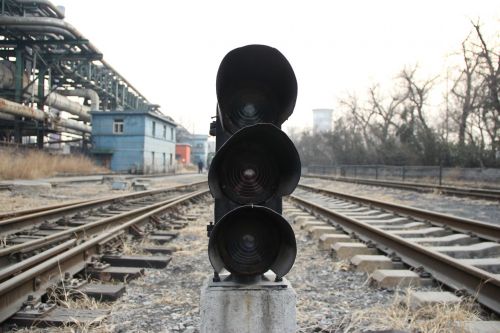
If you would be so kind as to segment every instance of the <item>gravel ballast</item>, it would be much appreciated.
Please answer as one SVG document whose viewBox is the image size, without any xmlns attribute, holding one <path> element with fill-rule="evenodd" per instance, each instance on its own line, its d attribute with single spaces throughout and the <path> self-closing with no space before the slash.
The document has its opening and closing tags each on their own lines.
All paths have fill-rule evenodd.
<svg viewBox="0 0 500 333">
<path fill-rule="evenodd" d="M 170 266 L 162 270 L 148 270 L 142 279 L 131 282 L 127 287 L 127 294 L 112 306 L 112 314 L 105 325 L 109 331 L 117 332 L 198 332 L 199 323 L 199 296 L 202 283 L 211 273 L 211 268 L 207 254 L 208 239 L 206 235 L 206 224 L 213 219 L 213 205 L 197 205 L 188 212 L 201 214 L 199 219 L 191 222 L 187 228 L 181 230 L 179 237 L 171 243 L 183 250 L 174 253 Z M 304 231 L 296 228 L 298 255 L 293 268 L 287 276 L 297 293 L 297 317 L 299 332 L 342 332 L 353 312 L 374 306 L 392 303 L 396 291 L 388 289 L 376 289 L 368 285 L 368 276 L 364 273 L 354 272 L 347 262 L 334 259 L 328 251 L 320 251 L 316 240 L 310 239 Z"/>
<path fill-rule="evenodd" d="M 478 199 L 467 197 L 459 197 L 437 194 L 439 193 L 421 193 L 413 191 L 377 186 L 365 185 L 343 182 L 326 180 L 307 178 L 302 178 L 301 182 L 308 185 L 319 186 L 325 189 L 347 193 L 353 195 L 357 195 L 366 197 L 377 200 L 390 202 L 443 213 L 465 218 L 473 219 L 484 222 L 500 224 L 500 205 L 497 201 L 491 200 Z"/>
</svg>

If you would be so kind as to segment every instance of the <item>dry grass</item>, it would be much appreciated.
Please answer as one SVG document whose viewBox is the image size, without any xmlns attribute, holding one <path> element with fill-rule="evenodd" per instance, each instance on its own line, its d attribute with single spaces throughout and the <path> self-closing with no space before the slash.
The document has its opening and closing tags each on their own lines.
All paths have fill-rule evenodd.
<svg viewBox="0 0 500 333">
<path fill-rule="evenodd" d="M 464 300 L 456 304 L 440 304 L 424 307 L 414 310 L 409 307 L 412 290 L 408 290 L 403 294 L 397 294 L 392 304 L 383 306 L 379 306 L 353 312 L 341 325 L 341 332 L 356 332 L 361 327 L 366 327 L 372 330 L 397 329 L 410 332 L 429 333 L 440 333 L 451 332 L 454 328 L 456 332 L 460 332 L 460 327 L 452 328 L 455 322 L 473 321 L 480 320 L 480 312 L 477 305 L 472 299 Z M 331 332 L 337 332 L 334 328 Z"/>
<path fill-rule="evenodd" d="M 66 156 L 60 155 L 53 155 L 43 151 L 31 150 L 18 150 L 10 149 L 0 149 L 0 180 L 5 179 L 31 179 L 55 176 L 58 174 L 93 174 L 109 171 L 96 165 L 87 157 L 80 155 L 70 155 Z"/>
<path fill-rule="evenodd" d="M 147 238 L 137 239 L 133 239 L 126 236 L 120 237 L 122 251 L 120 252 L 124 255 L 149 255 L 149 253 L 143 250 L 144 247 L 153 246 L 157 244 Z"/>
<path fill-rule="evenodd" d="M 33 327 L 17 329 L 13 332 L 24 333 L 87 333 L 91 332 L 104 333 L 113 332 L 113 328 L 105 323 L 104 322 L 105 317 L 98 317 L 91 321 L 83 322 L 76 320 L 71 320 L 61 326 L 56 326 L 45 328 L 41 328 Z M 63 287 L 56 292 L 49 292 L 48 296 L 48 300 L 55 303 L 60 307 L 71 309 L 84 310 L 102 310 L 111 309 L 111 304 L 109 303 L 99 302 L 76 290 L 67 290 Z"/>
</svg>

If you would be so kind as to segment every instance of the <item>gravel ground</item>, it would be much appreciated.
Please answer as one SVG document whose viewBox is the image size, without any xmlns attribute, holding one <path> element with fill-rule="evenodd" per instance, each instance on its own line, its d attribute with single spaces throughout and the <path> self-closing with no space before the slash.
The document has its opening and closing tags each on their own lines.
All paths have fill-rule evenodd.
<svg viewBox="0 0 500 333">
<path fill-rule="evenodd" d="M 202 204 L 190 207 L 187 213 L 201 215 L 198 219 L 190 223 L 171 244 L 181 248 L 174 255 L 168 267 L 162 270 L 146 270 L 145 276 L 128 284 L 126 296 L 111 305 L 111 316 L 98 328 L 90 331 L 113 332 L 198 332 L 199 322 L 199 298 L 201 285 L 211 271 L 207 253 L 206 224 L 213 219 L 213 204 Z M 368 285 L 367 274 L 354 272 L 346 262 L 335 260 L 327 251 L 319 251 L 316 241 L 308 238 L 304 231 L 296 229 L 298 255 L 293 268 L 287 276 L 297 293 L 297 319 L 300 332 L 360 332 L 368 326 L 350 328 L 353 318 L 373 307 L 387 307 L 391 305 L 395 296 L 406 292 L 387 289 L 374 289 Z M 432 209 L 438 205 L 447 206 L 441 201 L 452 202 L 454 209 L 460 210 L 460 206 L 472 200 L 411 192 L 341 183 L 331 183 L 330 186 L 339 190 L 396 202 Z M 479 209 L 489 202 L 477 200 L 475 209 Z M 78 191 L 85 191 L 81 183 Z M 364 323 L 370 323 L 369 317 Z"/>
<path fill-rule="evenodd" d="M 196 332 L 199 325 L 199 296 L 202 283 L 211 272 L 211 268 L 207 254 L 206 224 L 212 220 L 212 205 L 198 205 L 189 210 L 190 214 L 196 213 L 200 215 L 199 219 L 190 223 L 187 227 L 181 230 L 179 237 L 169 244 L 179 247 L 181 251 L 175 252 L 168 267 L 162 270 L 148 270 L 142 279 L 131 282 L 127 287 L 127 294 L 113 305 L 112 314 L 107 324 L 112 332 Z"/>
<path fill-rule="evenodd" d="M 32 188 L 34 190 L 26 191 L 0 191 L 0 212 L 3 212 L 59 204 L 67 202 L 92 198 L 95 199 L 108 196 L 133 192 L 132 189 L 121 191 L 111 190 L 111 184 L 93 183 L 88 183 L 83 182 L 79 183 L 61 183 L 49 190 Z M 170 186 L 180 185 L 201 180 L 206 179 L 206 175 L 181 175 L 152 178 L 147 178 L 151 184 L 151 189 Z"/>
<path fill-rule="evenodd" d="M 402 204 L 418 208 L 425 209 L 480 221 L 500 224 L 500 203 L 495 201 L 461 197 L 448 196 L 435 193 L 422 193 L 411 191 L 400 190 L 391 188 L 325 180 L 303 178 L 300 182 L 310 185 L 319 185 L 326 189 L 333 190 L 350 194 L 363 196 L 374 199 L 391 202 L 398 204 Z"/>
<path fill-rule="evenodd" d="M 113 304 L 111 316 L 104 325 L 105 331 L 118 332 L 198 332 L 199 322 L 199 295 L 202 284 L 211 271 L 207 253 L 206 224 L 212 220 L 212 205 L 194 206 L 189 213 L 200 213 L 200 218 L 181 231 L 180 235 L 172 244 L 183 249 L 174 254 L 172 261 L 165 270 L 148 270 L 142 279 L 131 282 L 127 287 L 127 294 L 119 301 Z M 353 272 L 347 262 L 334 260 L 328 252 L 318 250 L 317 242 L 307 237 L 304 231 L 295 229 L 297 240 L 298 254 L 294 267 L 287 276 L 297 293 L 297 316 L 299 332 L 344 332 L 344 328 L 349 324 L 352 313 L 378 305 L 384 305 L 392 303 L 396 291 L 386 289 L 380 290 L 369 287 L 366 274 Z"/>
</svg>

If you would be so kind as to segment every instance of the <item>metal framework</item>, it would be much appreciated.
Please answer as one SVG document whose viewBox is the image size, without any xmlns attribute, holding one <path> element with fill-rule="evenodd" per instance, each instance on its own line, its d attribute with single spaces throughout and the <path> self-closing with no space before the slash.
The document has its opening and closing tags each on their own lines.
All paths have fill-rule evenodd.
<svg viewBox="0 0 500 333">
<path fill-rule="evenodd" d="M 0 98 L 44 110 L 46 106 L 50 106 L 49 97 L 55 93 L 65 96 L 72 95 L 73 91 L 85 89 L 97 94 L 100 102 L 95 111 L 118 110 L 132 109 L 137 110 L 154 110 L 158 107 L 152 104 L 129 82 L 104 60 L 101 52 L 76 29 L 65 21 L 63 11 L 47 0 L 0 0 L 0 64 L 15 66 L 12 86 L 7 87 L 0 85 Z M 0 114 L 0 141 L 2 131 L 14 130 L 14 141 L 20 143 L 22 135 L 37 135 L 39 146 L 43 145 L 43 135 L 47 132 L 61 132 L 61 127 L 65 127 L 64 132 L 82 135 L 84 139 L 86 135 L 81 132 L 79 127 L 61 125 L 49 115 L 45 121 Z M 88 96 L 85 96 L 86 109 L 90 111 L 90 102 Z M 90 120 L 80 117 L 76 120 L 87 122 Z"/>
</svg>

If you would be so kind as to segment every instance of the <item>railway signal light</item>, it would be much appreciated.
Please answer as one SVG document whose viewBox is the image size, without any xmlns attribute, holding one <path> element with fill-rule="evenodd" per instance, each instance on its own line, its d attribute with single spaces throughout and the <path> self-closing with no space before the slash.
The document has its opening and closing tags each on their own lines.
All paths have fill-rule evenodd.
<svg viewBox="0 0 500 333">
<path fill-rule="evenodd" d="M 211 125 L 211 133 L 216 135 L 216 154 L 211 163 L 208 178 L 210 190 L 215 199 L 215 224 L 209 231 L 209 258 L 215 272 L 219 273 L 225 268 L 234 278 L 240 280 L 257 278 L 269 270 L 273 271 L 278 279 L 287 274 L 293 265 L 296 254 L 296 241 L 292 228 L 282 216 L 282 196 L 292 193 L 300 178 L 301 165 L 298 153 L 292 142 L 280 128 L 282 123 L 293 113 L 297 92 L 297 82 L 292 67 L 284 56 L 276 49 L 262 45 L 248 45 L 229 52 L 222 61 L 217 74 L 216 87 L 218 103 L 215 124 Z"/>
</svg>

